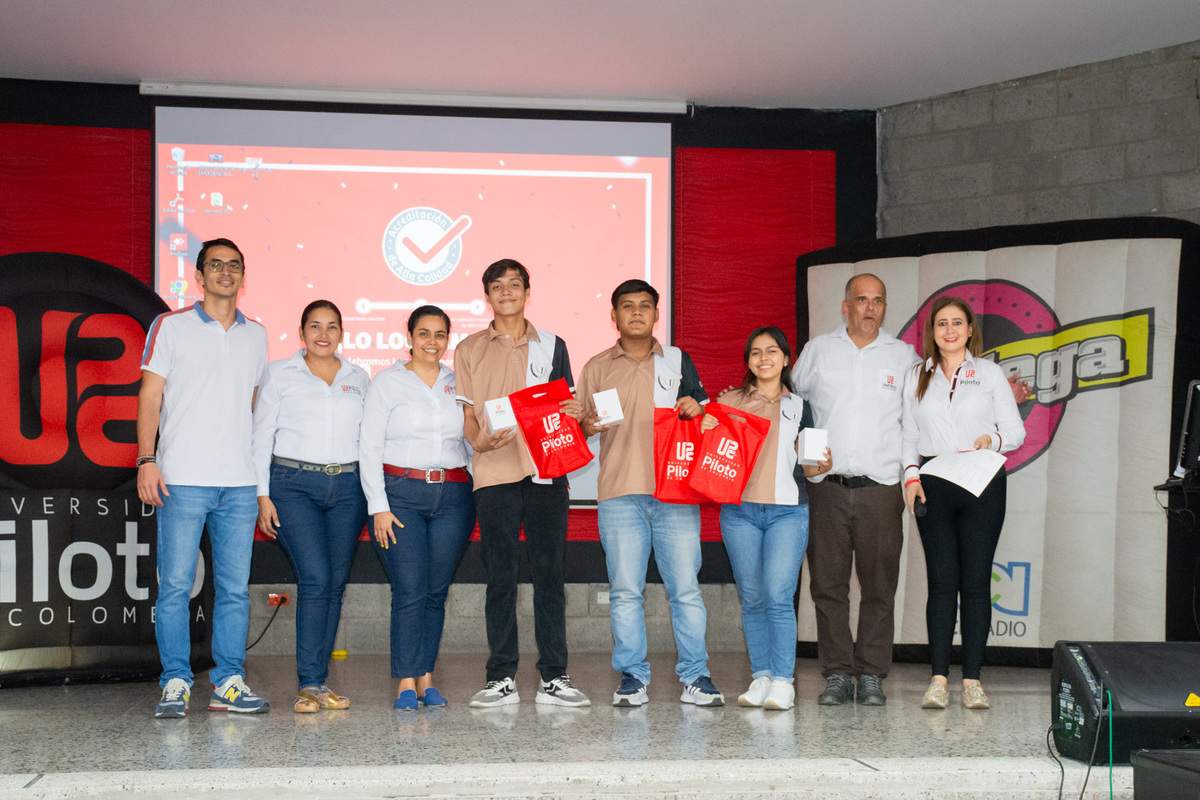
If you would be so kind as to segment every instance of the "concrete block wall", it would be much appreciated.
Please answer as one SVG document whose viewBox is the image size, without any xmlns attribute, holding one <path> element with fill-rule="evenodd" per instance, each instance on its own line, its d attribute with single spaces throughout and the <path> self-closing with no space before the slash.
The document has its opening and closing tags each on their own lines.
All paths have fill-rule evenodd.
<svg viewBox="0 0 1200 800">
<path fill-rule="evenodd" d="M 390 590 L 386 584 L 350 584 L 345 594 L 337 647 L 359 654 L 385 654 L 389 652 Z M 570 584 L 566 585 L 568 646 L 572 653 L 609 655 L 612 647 L 609 624 L 608 584 Z M 480 653 L 482 666 L 487 649 L 484 616 L 484 584 L 455 584 L 450 588 L 442 648 L 444 652 Z M 284 656 L 295 652 L 295 586 L 291 584 L 256 584 L 250 586 L 251 610 L 250 637 L 252 641 L 264 628 L 273 610 L 265 600 L 270 592 L 285 592 L 291 598 L 252 653 Z M 708 614 L 707 644 L 711 652 L 744 651 L 740 620 L 740 607 L 734 585 L 706 584 L 701 587 Z M 674 652 L 674 644 L 667 600 L 661 584 L 647 584 L 645 608 L 648 645 L 651 652 Z M 536 653 L 533 622 L 533 597 L 531 584 L 520 584 L 518 594 L 518 624 L 521 652 Z"/>
<path fill-rule="evenodd" d="M 1200 222 L 1200 41 L 1066 69 L 882 109 L 879 113 L 879 185 L 878 234 L 883 236 L 1073 219 L 1141 215 L 1162 215 Z"/>
</svg>

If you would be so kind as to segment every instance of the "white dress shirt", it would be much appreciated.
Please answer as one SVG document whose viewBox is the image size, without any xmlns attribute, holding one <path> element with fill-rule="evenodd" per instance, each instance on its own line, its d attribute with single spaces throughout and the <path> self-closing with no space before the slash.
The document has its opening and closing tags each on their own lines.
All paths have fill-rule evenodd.
<svg viewBox="0 0 1200 800">
<path fill-rule="evenodd" d="M 1017 449 L 1025 440 L 1025 430 L 1011 387 L 1003 370 L 991 360 L 968 356 L 949 380 L 930 358 L 920 369 L 933 372 L 923 398 L 916 399 L 917 368 L 913 369 L 905 388 L 903 429 L 905 477 L 915 476 L 921 458 L 974 449 L 974 441 L 984 433 L 991 437 L 991 449 L 1004 453 Z"/>
<path fill-rule="evenodd" d="M 305 350 L 301 349 L 291 357 L 271 362 L 268 366 L 261 384 L 254 412 L 253 455 L 259 496 L 269 495 L 269 478 L 272 455 L 318 464 L 351 463 L 358 459 L 358 440 L 364 401 L 370 381 L 366 370 L 343 359 L 331 385 L 312 373 L 304 359 Z"/>
<path fill-rule="evenodd" d="M 165 378 L 157 447 L 158 466 L 166 484 L 227 487 L 253 486 L 257 480 L 251 449 L 253 396 L 267 365 L 267 339 L 265 327 L 236 310 L 234 323 L 228 330 L 205 312 L 199 301 L 193 306 L 157 316 L 148 332 L 140 368 Z"/>
<path fill-rule="evenodd" d="M 359 453 L 360 475 L 370 515 L 389 510 L 384 481 L 383 465 L 430 470 L 466 467 L 469 458 L 463 432 L 464 414 L 456 399 L 454 372 L 443 365 L 433 387 L 428 386 L 401 361 L 375 375 L 367 393 L 360 435 Z"/>
<path fill-rule="evenodd" d="M 881 484 L 897 484 L 902 474 L 901 429 L 903 386 L 907 376 L 919 359 L 911 346 L 882 331 L 865 347 L 859 348 L 850 338 L 844 325 L 829 333 L 814 337 L 804 347 L 792 371 L 792 377 L 798 393 L 812 408 L 814 427 L 827 429 L 833 460 L 831 473 L 847 476 L 865 476 Z M 808 479 L 813 483 L 824 479 L 825 474 Z"/>
</svg>

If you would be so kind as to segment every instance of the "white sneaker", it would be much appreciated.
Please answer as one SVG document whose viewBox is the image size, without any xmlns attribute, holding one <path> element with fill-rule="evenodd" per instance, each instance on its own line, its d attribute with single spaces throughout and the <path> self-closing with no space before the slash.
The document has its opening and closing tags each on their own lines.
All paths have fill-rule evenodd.
<svg viewBox="0 0 1200 800">
<path fill-rule="evenodd" d="M 581 691 L 573 686 L 568 675 L 564 674 L 549 681 L 540 681 L 538 693 L 535 697 L 535 703 L 573 707 L 583 707 L 592 705 L 589 698 Z"/>
<path fill-rule="evenodd" d="M 488 681 L 484 688 L 473 695 L 469 703 L 470 708 L 492 708 L 519 703 L 519 695 L 514 681 L 511 677 L 500 680 Z"/>
<path fill-rule="evenodd" d="M 788 679 L 772 679 L 767 693 L 762 705 L 763 709 L 778 710 L 788 710 L 794 706 L 795 691 L 792 681 Z"/>
<path fill-rule="evenodd" d="M 737 701 L 739 706 L 748 707 L 761 707 L 767 695 L 772 682 L 770 676 L 760 676 L 752 680 L 746 692 L 738 696 Z"/>
</svg>

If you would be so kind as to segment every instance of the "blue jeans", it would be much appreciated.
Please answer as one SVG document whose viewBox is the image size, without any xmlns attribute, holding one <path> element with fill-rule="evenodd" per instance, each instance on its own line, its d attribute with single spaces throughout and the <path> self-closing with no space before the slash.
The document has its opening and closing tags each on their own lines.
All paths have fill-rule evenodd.
<svg viewBox="0 0 1200 800">
<path fill-rule="evenodd" d="M 753 678 L 766 676 L 791 680 L 794 674 L 796 657 L 796 612 L 793 604 L 800 569 L 807 546 L 809 510 L 807 505 L 793 506 L 745 502 L 739 505 L 721 505 L 720 517 L 722 536 L 729 557 L 739 596 L 743 631 Z"/>
<path fill-rule="evenodd" d="M 693 505 L 668 504 L 647 495 L 627 495 L 602 501 L 597 505 L 601 541 L 605 552 L 610 588 L 611 629 L 614 642 L 612 665 L 617 672 L 630 674 L 649 685 L 651 674 L 647 653 L 647 644 L 643 603 L 648 560 L 652 550 L 668 598 L 677 653 L 676 675 L 685 685 L 708 673 L 705 636 L 707 619 L 698 579 L 701 562 L 699 506 Z"/>
<path fill-rule="evenodd" d="M 189 604 L 196 573 L 201 535 L 207 526 L 211 548 L 215 598 L 212 616 L 212 656 L 216 664 L 210 673 L 211 682 L 216 686 L 232 675 L 244 675 L 244 659 L 249 617 L 248 584 L 257 508 L 256 486 L 210 487 L 170 485 L 163 505 L 157 512 L 156 558 L 159 580 L 155 611 L 155 633 L 163 670 L 159 681 L 162 687 L 172 678 L 180 678 L 191 684 L 194 678 L 190 665 L 191 630 Z"/>
<path fill-rule="evenodd" d="M 397 678 L 417 678 L 434 670 L 443 630 L 448 589 L 466 547 L 475 519 L 471 482 L 426 483 L 422 480 L 395 476 L 384 476 L 390 510 L 406 527 L 395 530 L 397 541 L 384 550 L 373 538 L 374 545 L 388 576 L 392 591 L 390 640 L 392 677 Z"/>
<path fill-rule="evenodd" d="M 367 512 L 358 472 L 333 476 L 272 464 L 270 471 L 270 496 L 280 520 L 278 540 L 291 562 L 297 579 L 296 652 L 299 687 L 324 685 L 328 676 L 328 665 L 338 629 L 345 587 Z"/>
</svg>

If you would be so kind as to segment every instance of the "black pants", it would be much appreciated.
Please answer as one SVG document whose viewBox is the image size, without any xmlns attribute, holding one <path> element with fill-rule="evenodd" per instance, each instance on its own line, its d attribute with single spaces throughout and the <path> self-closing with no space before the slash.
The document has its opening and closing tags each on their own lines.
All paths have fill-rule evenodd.
<svg viewBox="0 0 1200 800">
<path fill-rule="evenodd" d="M 487 665 L 487 681 L 515 677 L 518 665 L 517 593 L 519 552 L 519 532 L 524 524 L 528 556 L 532 569 L 535 636 L 539 654 L 537 668 L 544 681 L 566 674 L 567 660 L 564 577 L 564 558 L 569 499 L 567 484 L 538 484 L 527 478 L 519 482 L 485 487 L 475 491 L 476 512 L 481 534 L 482 558 L 487 580 L 485 608 L 487 635 L 490 653 Z"/>
<path fill-rule="evenodd" d="M 926 614 L 933 675 L 948 676 L 956 613 L 961 610 L 962 675 L 964 679 L 979 679 L 991 620 L 991 584 L 992 564 L 1005 515 L 1006 497 L 1006 475 L 1002 468 L 978 498 L 954 484 L 932 476 L 921 477 L 928 513 L 917 521 L 927 566 L 928 594 Z"/>
</svg>

